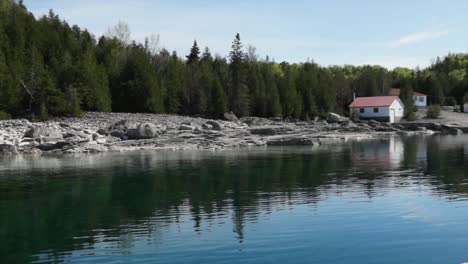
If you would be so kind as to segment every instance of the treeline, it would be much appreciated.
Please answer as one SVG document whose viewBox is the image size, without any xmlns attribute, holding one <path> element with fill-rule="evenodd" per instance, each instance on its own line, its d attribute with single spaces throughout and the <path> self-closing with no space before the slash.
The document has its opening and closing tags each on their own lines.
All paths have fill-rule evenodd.
<svg viewBox="0 0 468 264">
<path fill-rule="evenodd" d="M 259 59 L 254 47 L 243 48 L 239 33 L 235 36 L 231 51 L 227 57 L 212 54 L 208 48 L 201 49 L 195 40 L 188 56 L 184 56 L 157 47 L 157 43 L 148 39 L 142 44 L 130 41 L 130 33 L 127 27 L 121 23 L 104 36 L 97 39 L 86 30 L 68 24 L 52 11 L 38 20 L 28 11 L 21 1 L 17 3 L 11 0 L 0 0 L 0 117 L 30 117 L 40 120 L 52 115 L 67 115 L 78 116 L 84 111 L 144 112 L 207 116 L 217 118 L 229 110 L 240 116 L 279 117 L 305 119 L 323 115 L 330 111 L 345 113 L 354 93 L 358 96 L 369 96 L 386 94 L 390 88 L 403 88 L 403 93 L 409 95 L 416 91 L 428 94 L 430 102 L 436 104 L 451 104 L 462 103 L 468 91 L 468 54 L 449 54 L 446 58 L 436 60 L 433 65 L 423 70 L 412 70 L 405 68 L 397 68 L 391 71 L 379 66 L 339 66 L 323 67 L 313 62 L 295 64 L 274 62 L 268 58 Z"/>
</svg>

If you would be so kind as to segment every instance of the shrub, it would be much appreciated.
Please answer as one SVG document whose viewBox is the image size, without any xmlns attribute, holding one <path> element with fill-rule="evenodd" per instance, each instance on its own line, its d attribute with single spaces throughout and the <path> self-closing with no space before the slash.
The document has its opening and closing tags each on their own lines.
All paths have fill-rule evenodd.
<svg viewBox="0 0 468 264">
<path fill-rule="evenodd" d="M 360 119 L 359 113 L 358 110 L 354 109 L 353 108 L 350 112 L 350 119 L 353 121 L 359 121 Z"/>
<path fill-rule="evenodd" d="M 409 105 L 411 106 L 405 107 L 404 112 L 404 119 L 406 119 L 408 121 L 412 121 L 416 120 L 416 115 L 414 110 L 415 110 L 414 106 L 413 106 Z"/>
<path fill-rule="evenodd" d="M 426 115 L 426 117 L 430 119 L 437 119 L 439 117 L 441 109 L 440 105 L 431 105 L 430 107 L 429 105 Z"/>
<path fill-rule="evenodd" d="M 0 120 L 4 120 L 11 119 L 11 115 L 3 111 L 0 111 Z"/>
<path fill-rule="evenodd" d="M 445 105 L 450 106 L 455 106 L 457 105 L 457 101 L 456 101 L 455 97 L 451 96 L 449 98 L 448 96 L 445 100 Z"/>
</svg>

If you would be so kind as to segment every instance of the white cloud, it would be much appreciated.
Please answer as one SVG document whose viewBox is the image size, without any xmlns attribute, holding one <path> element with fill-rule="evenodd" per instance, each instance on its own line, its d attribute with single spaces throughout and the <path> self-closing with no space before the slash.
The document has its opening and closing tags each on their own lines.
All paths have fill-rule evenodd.
<svg viewBox="0 0 468 264">
<path fill-rule="evenodd" d="M 451 31 L 447 30 L 441 30 L 439 31 L 428 31 L 418 32 L 407 35 L 401 37 L 397 40 L 392 41 L 389 45 L 392 47 L 399 47 L 416 43 L 429 40 L 436 39 L 447 35 L 451 33 Z"/>
</svg>

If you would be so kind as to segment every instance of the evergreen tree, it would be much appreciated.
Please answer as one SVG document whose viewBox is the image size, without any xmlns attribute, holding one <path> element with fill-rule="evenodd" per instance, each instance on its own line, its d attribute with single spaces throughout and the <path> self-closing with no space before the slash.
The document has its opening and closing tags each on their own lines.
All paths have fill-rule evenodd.
<svg viewBox="0 0 468 264">
<path fill-rule="evenodd" d="M 187 60 L 187 64 L 191 65 L 189 64 L 197 63 L 199 60 L 200 51 L 196 40 L 195 40 L 192 47 L 189 55 L 185 57 L 188 59 Z"/>
<path fill-rule="evenodd" d="M 245 55 L 242 49 L 243 48 L 240 37 L 238 32 L 232 44 L 232 49 L 230 53 L 230 83 L 228 91 L 229 104 L 229 108 L 237 115 L 241 116 L 245 116 L 249 114 L 249 107 L 248 88 L 246 84 L 246 78 Z"/>
</svg>

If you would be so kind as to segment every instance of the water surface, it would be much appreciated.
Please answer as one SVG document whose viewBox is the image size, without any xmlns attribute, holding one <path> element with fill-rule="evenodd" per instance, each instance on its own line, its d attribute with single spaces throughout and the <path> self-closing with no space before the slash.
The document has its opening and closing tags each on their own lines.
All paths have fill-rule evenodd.
<svg viewBox="0 0 468 264">
<path fill-rule="evenodd" d="M 353 142 L 315 147 L 292 147 L 225 151 L 221 152 L 153 152 L 56 157 L 18 157 L 0 160 L 0 263 L 290 263 L 460 263 L 468 260 L 468 137 L 412 137 Z"/>
</svg>

